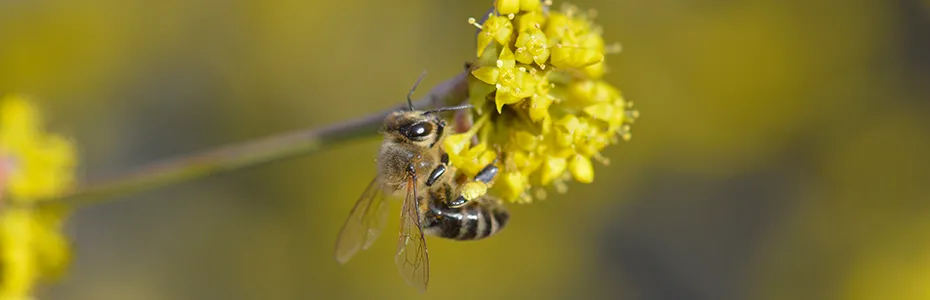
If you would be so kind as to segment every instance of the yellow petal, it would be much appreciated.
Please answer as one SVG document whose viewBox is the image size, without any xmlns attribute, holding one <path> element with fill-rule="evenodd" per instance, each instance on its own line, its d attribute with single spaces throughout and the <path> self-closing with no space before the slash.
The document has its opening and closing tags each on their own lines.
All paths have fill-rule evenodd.
<svg viewBox="0 0 930 300">
<path fill-rule="evenodd" d="M 508 45 L 512 34 L 513 34 L 513 25 L 510 21 L 510 19 L 504 16 L 490 16 L 481 27 L 483 27 L 482 32 L 489 35 L 499 43 L 502 45 Z"/>
<path fill-rule="evenodd" d="M 470 157 L 476 158 L 481 154 L 486 151 L 487 151 L 488 147 L 487 143 L 478 143 L 478 144 L 468 149 L 465 154 L 466 155 Z"/>
<path fill-rule="evenodd" d="M 516 169 L 525 174 L 530 174 L 536 171 L 542 163 L 541 159 L 538 158 L 540 157 L 535 151 L 540 149 L 534 149 L 534 152 L 526 151 L 510 151 L 511 156 L 509 158 L 508 163 L 512 163 L 512 164 Z"/>
<path fill-rule="evenodd" d="M 570 172 L 575 180 L 582 183 L 589 183 L 593 182 L 594 176 L 593 167 L 592 163 L 590 159 L 581 155 L 575 155 L 570 159 L 568 167 Z"/>
<path fill-rule="evenodd" d="M 498 113 L 502 113 L 502 106 L 509 104 L 513 104 L 519 102 L 522 98 L 517 97 L 513 94 L 508 92 L 503 92 L 499 90 L 498 91 L 495 97 L 495 102 Z"/>
<path fill-rule="evenodd" d="M 501 52 L 499 58 L 497 62 L 497 68 L 515 68 L 515 56 L 513 52 L 508 47 L 504 47 Z"/>
<path fill-rule="evenodd" d="M 494 185 L 494 188 L 503 200 L 514 201 L 527 189 L 528 185 L 525 175 L 519 172 L 504 172 L 500 177 L 498 183 Z"/>
<path fill-rule="evenodd" d="M 572 133 L 580 128 L 581 124 L 577 117 L 573 115 L 565 115 L 555 123 L 568 131 Z"/>
<path fill-rule="evenodd" d="M 558 46 L 551 49 L 551 64 L 559 68 L 583 68 L 594 64 L 603 61 L 604 57 L 602 53 L 592 49 L 564 46 L 558 47 Z"/>
<path fill-rule="evenodd" d="M 512 14 L 517 14 L 520 10 L 520 0 L 497 0 L 496 7 L 498 12 L 503 15 Z"/>
<path fill-rule="evenodd" d="M 504 46 L 500 45 L 496 43 L 490 43 L 484 48 L 484 52 L 480 54 L 477 59 L 474 63 L 474 68 L 488 66 L 496 66 L 501 50 Z"/>
<path fill-rule="evenodd" d="M 589 78 L 594 79 L 601 79 L 606 72 L 606 65 L 602 60 L 601 62 L 595 63 L 584 68 L 585 73 L 587 74 Z"/>
<path fill-rule="evenodd" d="M 516 61 L 517 61 L 524 64 L 530 64 L 534 62 L 533 57 L 530 53 L 527 48 L 523 47 L 519 47 L 515 52 L 515 57 Z"/>
<path fill-rule="evenodd" d="M 546 21 L 546 18 L 541 12 L 533 11 L 520 15 L 517 20 L 517 31 L 522 32 L 531 29 L 538 28 L 542 28 Z"/>
<path fill-rule="evenodd" d="M 475 172 L 475 174 L 488 165 L 492 163 L 496 159 L 498 154 L 494 151 L 490 150 L 485 150 L 478 155 L 476 161 L 478 166 L 480 166 L 480 169 Z"/>
<path fill-rule="evenodd" d="M 534 54 L 533 58 L 536 63 L 541 66 L 544 66 L 545 62 L 550 58 L 551 52 L 548 48 L 541 48 L 538 52 Z"/>
<path fill-rule="evenodd" d="M 566 15 L 562 13 L 558 12 L 550 12 L 549 17 L 544 27 L 544 30 L 546 34 L 550 39 L 564 36 L 570 29 L 572 27 L 570 18 Z"/>
<path fill-rule="evenodd" d="M 488 96 L 495 90 L 495 86 L 482 81 L 480 79 L 474 78 L 469 78 L 468 86 L 469 88 L 469 101 L 474 107 L 475 112 L 479 114 L 484 114 L 485 104 L 488 100 Z"/>
<path fill-rule="evenodd" d="M 471 147 L 461 147 L 461 143 L 467 145 L 470 139 L 470 134 L 464 133 L 451 136 L 449 138 L 454 138 L 453 145 L 448 142 L 444 142 L 444 147 L 446 147 L 450 159 L 450 163 L 457 168 L 460 172 L 468 177 L 473 177 L 482 169 L 494 161 L 496 157 L 496 153 L 488 150 L 488 144 L 483 142 Z"/>
<path fill-rule="evenodd" d="M 576 46 L 583 48 L 596 50 L 597 51 L 603 53 L 605 49 L 605 44 L 603 39 L 601 35 L 593 32 L 588 32 L 590 33 L 585 34 L 579 38 L 579 42 Z M 583 30 L 588 30 L 587 28 Z"/>
<path fill-rule="evenodd" d="M 477 57 L 481 57 L 484 53 L 493 39 L 492 33 L 483 31 L 478 34 L 476 38 L 477 50 Z"/>
<path fill-rule="evenodd" d="M 463 152 L 467 147 L 470 141 L 471 135 L 466 133 L 462 133 L 460 134 L 453 134 L 446 137 L 443 142 L 443 147 L 446 152 L 451 155 L 457 155 Z"/>
<path fill-rule="evenodd" d="M 528 151 L 532 151 L 536 149 L 539 145 L 539 138 L 536 136 L 526 131 L 519 130 L 514 132 L 513 142 L 517 144 L 522 150 Z"/>
<path fill-rule="evenodd" d="M 559 178 L 565 170 L 567 166 L 566 159 L 558 157 L 548 156 L 544 163 L 543 163 L 540 175 L 541 175 L 541 181 L 542 185 L 547 185 L 555 179 Z"/>
<path fill-rule="evenodd" d="M 576 145 L 575 150 L 579 154 L 584 156 L 591 157 L 597 155 L 601 149 L 609 143 L 609 140 L 598 136 L 597 141 Z"/>
<path fill-rule="evenodd" d="M 542 133 L 545 134 L 549 134 L 551 131 L 552 126 L 553 122 L 551 117 L 547 117 L 542 119 L 541 124 Z"/>
<path fill-rule="evenodd" d="M 471 72 L 474 77 L 484 82 L 492 85 L 497 83 L 500 76 L 500 69 L 495 67 L 482 67 L 478 69 Z"/>
<path fill-rule="evenodd" d="M 532 96 L 530 103 L 529 111 L 529 115 L 532 121 L 537 122 L 546 118 L 549 117 L 549 107 L 552 103 L 552 99 L 547 95 L 537 95 Z"/>
<path fill-rule="evenodd" d="M 517 72 L 516 77 L 518 86 L 514 90 L 514 95 L 519 98 L 526 98 L 531 96 L 535 93 L 538 80 L 537 77 L 538 75 L 529 74 L 521 71 L 522 72 Z"/>
<path fill-rule="evenodd" d="M 555 130 L 555 141 L 558 146 L 565 148 L 571 147 L 574 140 L 574 137 L 572 133 L 568 131 L 563 129 Z"/>
<path fill-rule="evenodd" d="M 615 113 L 617 109 L 610 103 L 596 103 L 598 104 L 591 105 L 584 108 L 584 112 L 593 118 L 604 121 L 610 121 L 617 115 Z"/>
<path fill-rule="evenodd" d="M 569 86 L 568 91 L 569 95 L 568 99 L 582 105 L 606 102 L 608 103 L 615 102 L 622 99 L 618 90 L 609 84 L 602 80 L 581 80 L 573 83 Z"/>
<path fill-rule="evenodd" d="M 535 12 L 536 11 L 541 11 L 542 7 L 541 2 L 540 0 L 520 0 L 520 10 L 525 11 Z"/>
</svg>

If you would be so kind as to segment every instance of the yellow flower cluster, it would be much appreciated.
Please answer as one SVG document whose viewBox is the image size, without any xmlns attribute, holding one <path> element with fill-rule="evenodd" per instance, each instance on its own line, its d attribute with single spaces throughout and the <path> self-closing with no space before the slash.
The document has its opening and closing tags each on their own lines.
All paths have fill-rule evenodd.
<svg viewBox="0 0 930 300">
<path fill-rule="evenodd" d="M 41 127 L 41 119 L 35 109 L 24 99 L 12 96 L 0 97 L 0 300 L 13 299 L 30 299 L 37 281 L 53 279 L 63 271 L 70 259 L 69 246 L 60 229 L 67 212 L 60 208 L 30 206 L 39 199 L 61 194 L 72 183 L 75 158 L 71 144 L 62 138 L 44 133 Z"/>
<path fill-rule="evenodd" d="M 477 60 L 472 66 L 469 88 L 470 102 L 475 106 L 474 125 L 466 132 L 450 136 L 444 143 L 452 164 L 466 176 L 472 176 L 499 156 L 501 171 L 489 193 L 505 200 L 527 202 L 545 195 L 544 187 L 552 185 L 560 191 L 565 191 L 567 179 L 589 184 L 594 178 L 592 159 L 608 163 L 600 153 L 607 145 L 630 139 L 630 127 L 638 115 L 631 102 L 625 100 L 616 88 L 601 79 L 605 73 L 604 54 L 608 49 L 603 40 L 601 29 L 593 23 L 591 14 L 582 13 L 575 7 L 567 6 L 559 12 L 550 10 L 551 3 L 537 0 L 496 0 L 495 9 L 482 23 L 470 18 L 470 23 L 481 29 L 477 36 Z"/>
</svg>

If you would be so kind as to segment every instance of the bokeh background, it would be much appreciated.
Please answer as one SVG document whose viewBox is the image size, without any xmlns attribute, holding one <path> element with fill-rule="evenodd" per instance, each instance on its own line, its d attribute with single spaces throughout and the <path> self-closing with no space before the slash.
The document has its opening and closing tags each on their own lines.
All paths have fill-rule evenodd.
<svg viewBox="0 0 930 300">
<path fill-rule="evenodd" d="M 511 205 L 513 221 L 499 236 L 473 244 L 429 239 L 433 275 L 429 292 L 420 295 L 402 282 L 393 264 L 395 217 L 378 243 L 341 267 L 331 255 L 337 232 L 352 205 L 373 175 L 378 137 L 350 143 L 310 156 L 145 193 L 78 211 L 67 228 L 75 244 L 75 260 L 67 277 L 39 292 L 44 299 L 576 299 L 930 299 L 930 13 L 930 2 L 917 0 L 821 1 L 578 0 L 571 3 L 597 10 L 606 40 L 622 43 L 623 53 L 609 56 L 607 79 L 637 104 L 642 114 L 631 142 L 607 148 L 611 166 L 597 166 L 595 183 L 570 185 L 570 192 L 528 205 Z M 0 91 L 30 95 L 46 112 L 51 128 L 79 142 L 82 180 L 104 179 L 148 162 L 290 130 L 325 125 L 399 104 L 421 70 L 430 71 L 420 91 L 460 72 L 464 61 L 474 57 L 473 29 L 465 19 L 485 13 L 491 1 L 431 0 L 362 1 L 0 0 Z"/>
</svg>

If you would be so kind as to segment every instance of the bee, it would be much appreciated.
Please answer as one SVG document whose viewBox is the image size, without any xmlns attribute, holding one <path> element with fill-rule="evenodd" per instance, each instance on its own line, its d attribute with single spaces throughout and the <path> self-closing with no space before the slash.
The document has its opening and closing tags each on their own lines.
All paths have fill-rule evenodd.
<svg viewBox="0 0 930 300">
<path fill-rule="evenodd" d="M 479 240 L 493 235 L 501 230 L 509 221 L 509 214 L 498 199 L 486 195 L 471 199 L 466 199 L 460 188 L 469 181 L 484 184 L 491 184 L 499 169 L 492 163 L 483 168 L 474 178 L 456 178 L 455 168 L 449 164 L 448 154 L 442 149 L 442 142 L 446 135 L 446 123 L 438 113 L 472 108 L 467 105 L 419 111 L 413 107 L 411 96 L 425 74 L 420 76 L 407 96 L 409 110 L 393 112 L 384 120 L 381 130 L 384 137 L 377 159 L 378 174 L 371 182 L 353 207 L 338 236 L 335 251 L 336 261 L 344 263 L 360 250 L 368 249 L 377 238 L 386 224 L 387 203 L 384 199 L 385 194 L 405 194 L 400 214 L 401 223 L 395 258 L 395 263 L 405 281 L 422 292 L 426 290 L 429 277 L 429 263 L 425 235 L 430 235 L 457 240 Z"/>
</svg>

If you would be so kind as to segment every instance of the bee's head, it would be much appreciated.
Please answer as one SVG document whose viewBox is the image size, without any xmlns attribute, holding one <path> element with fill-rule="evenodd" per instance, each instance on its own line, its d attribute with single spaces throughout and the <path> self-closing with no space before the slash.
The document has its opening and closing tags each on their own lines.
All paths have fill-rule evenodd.
<svg viewBox="0 0 930 300">
<path fill-rule="evenodd" d="M 407 102 L 410 110 L 392 112 L 385 120 L 381 131 L 394 142 L 411 144 L 426 148 L 431 148 L 437 144 L 442 138 L 446 124 L 439 115 L 440 112 L 459 110 L 473 107 L 470 105 L 464 105 L 448 107 L 424 111 L 415 110 L 411 96 L 425 75 L 425 71 L 418 79 L 407 95 Z"/>
<path fill-rule="evenodd" d="M 429 113 L 422 111 L 399 111 L 391 114 L 386 118 L 382 130 L 388 137 L 397 142 L 417 145 L 426 148 L 431 148 L 442 138 L 446 124 L 438 115 Z"/>
<path fill-rule="evenodd" d="M 440 117 L 439 113 L 449 111 L 472 108 L 472 105 L 462 105 L 423 111 L 414 110 L 404 111 L 397 111 L 390 114 L 385 120 L 382 129 L 383 132 L 395 141 L 414 144 L 428 148 L 432 148 L 435 144 L 439 142 L 443 136 L 446 124 L 444 120 Z"/>
</svg>

